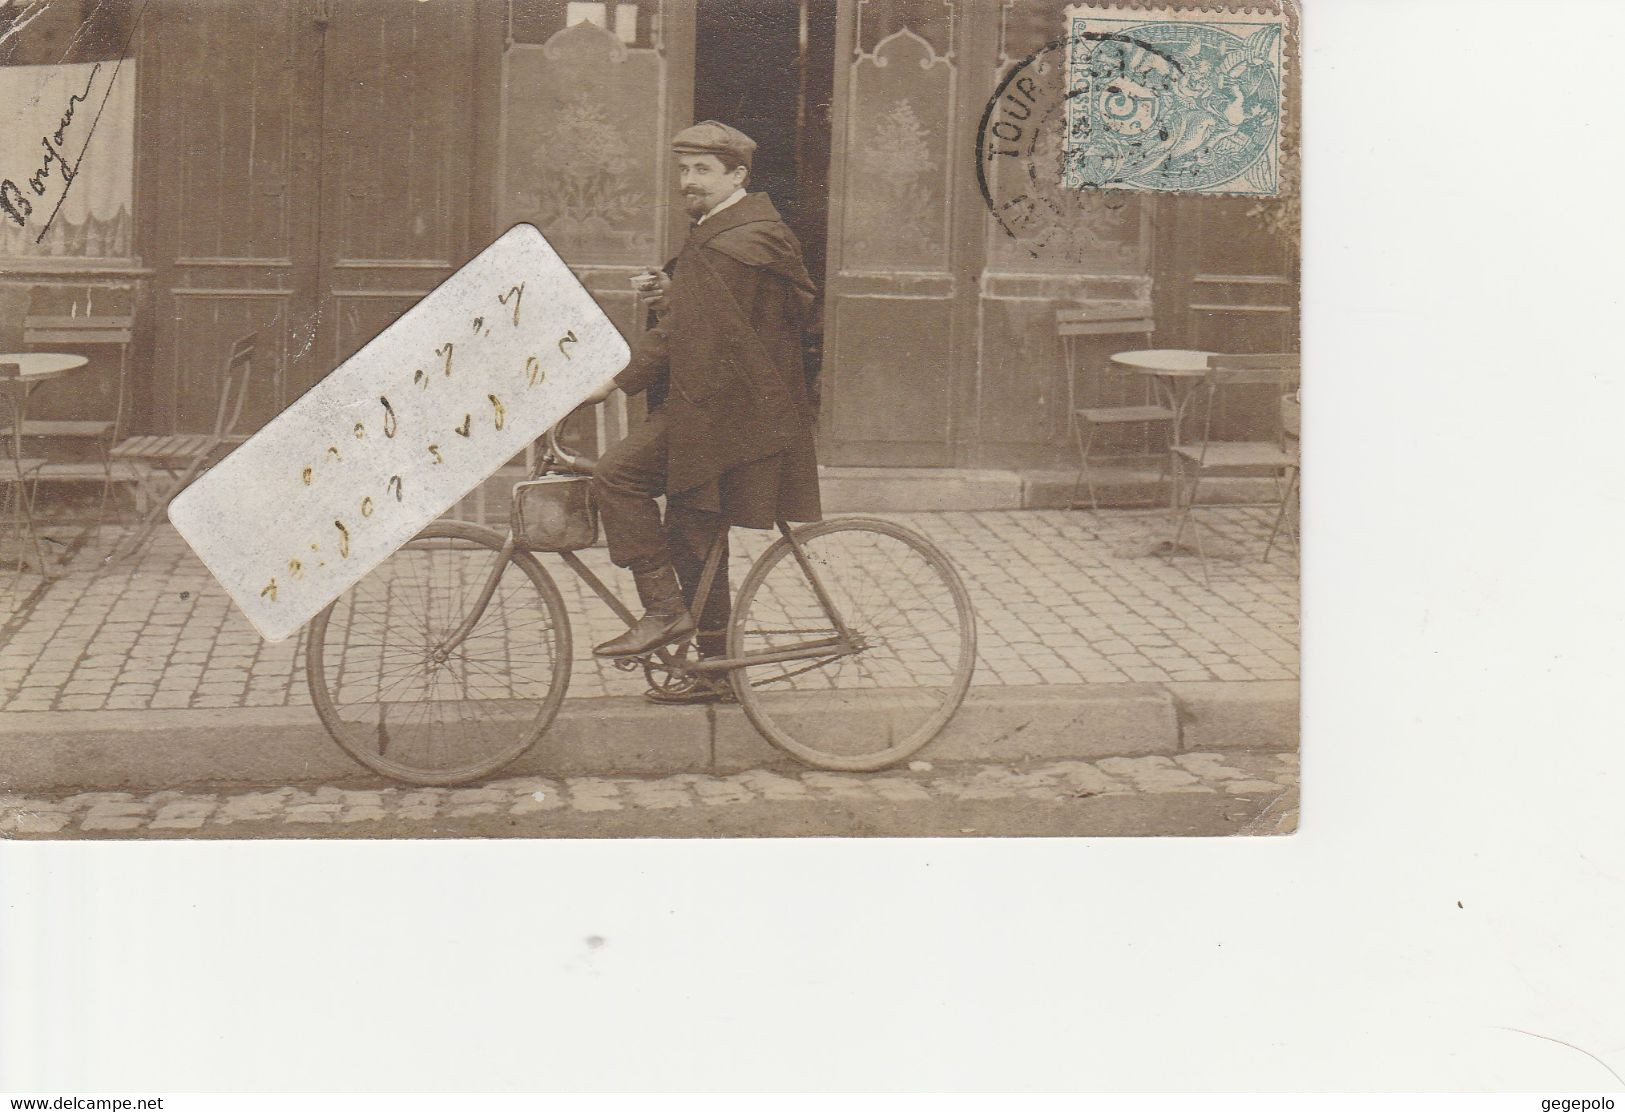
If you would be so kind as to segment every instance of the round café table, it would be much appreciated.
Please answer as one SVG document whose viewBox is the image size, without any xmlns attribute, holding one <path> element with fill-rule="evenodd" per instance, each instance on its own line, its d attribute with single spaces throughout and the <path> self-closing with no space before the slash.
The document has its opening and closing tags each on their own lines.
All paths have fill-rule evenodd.
<svg viewBox="0 0 1625 1112">
<path fill-rule="evenodd" d="M 1118 367 L 1150 377 L 1161 403 L 1174 413 L 1174 443 L 1183 443 L 1183 420 L 1196 386 L 1207 374 L 1210 352 L 1180 349 L 1149 349 L 1124 352 L 1111 356 L 1111 362 Z"/>
<path fill-rule="evenodd" d="M 3 463 L 7 473 L 0 480 L 18 484 L 19 514 L 12 523 L 28 531 L 27 544 L 19 530 L 16 542 L 16 555 L 6 554 L 5 563 L 38 563 L 41 575 L 47 572 L 38 534 L 32 516 L 32 499 L 25 482 L 25 470 L 32 471 L 40 462 L 26 460 L 23 454 L 23 431 L 29 395 L 42 383 L 65 375 L 85 366 L 89 359 L 82 355 L 42 352 L 0 353 L 0 392 L 7 397 L 12 433 L 10 459 Z"/>
<path fill-rule="evenodd" d="M 1184 349 L 1147 349 L 1118 353 L 1111 356 L 1111 362 L 1117 367 L 1150 377 L 1159 401 L 1174 414 L 1172 438 L 1174 444 L 1183 443 L 1184 418 L 1196 387 L 1207 375 L 1210 352 Z M 1146 555 L 1165 556 L 1193 553 L 1194 549 L 1187 545 L 1174 545 L 1171 540 L 1163 540 L 1151 546 Z M 1169 510 L 1171 515 L 1177 512 L 1178 478 L 1170 475 Z"/>
</svg>

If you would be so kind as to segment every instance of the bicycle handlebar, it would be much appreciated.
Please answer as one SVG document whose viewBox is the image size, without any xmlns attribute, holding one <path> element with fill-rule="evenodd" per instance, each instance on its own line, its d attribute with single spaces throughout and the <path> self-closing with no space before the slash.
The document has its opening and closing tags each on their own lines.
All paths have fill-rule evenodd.
<svg viewBox="0 0 1625 1112">
<path fill-rule="evenodd" d="M 596 461 L 587 456 L 570 453 L 560 445 L 557 425 L 548 430 L 545 438 L 548 463 L 557 470 L 575 474 L 589 476 L 593 474 Z"/>
</svg>

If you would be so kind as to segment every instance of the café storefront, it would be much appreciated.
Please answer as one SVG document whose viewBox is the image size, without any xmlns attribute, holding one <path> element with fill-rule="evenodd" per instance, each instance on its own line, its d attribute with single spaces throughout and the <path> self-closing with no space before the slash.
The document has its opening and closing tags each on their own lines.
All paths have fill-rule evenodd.
<svg viewBox="0 0 1625 1112">
<path fill-rule="evenodd" d="M 134 312 L 137 323 L 130 363 L 133 432 L 194 432 L 212 420 L 222 355 L 236 337 L 256 329 L 276 368 L 252 387 L 249 427 L 264 423 L 515 221 L 535 222 L 629 335 L 638 331 L 628 276 L 675 253 L 684 221 L 672 198 L 669 136 L 695 119 L 723 118 L 760 141 L 752 188 L 765 189 L 796 229 L 825 288 L 821 457 L 828 466 L 858 468 L 1062 469 L 1071 465 L 1066 386 L 1053 323 L 1058 304 L 1137 303 L 1155 320 L 1154 345 L 1268 352 L 1297 346 L 1296 244 L 1278 202 L 1212 196 L 1080 195 L 1074 217 L 1024 239 L 993 221 L 977 168 L 977 132 L 999 78 L 1061 32 L 1062 0 L 287 0 L 153 0 L 136 21 L 136 3 L 54 4 L 0 56 L 0 67 L 128 58 L 127 163 L 83 167 L 104 207 L 34 245 L 15 235 L 0 243 L 0 326 L 13 344 L 24 313 Z M 100 384 L 38 399 L 41 416 L 110 406 L 113 387 Z"/>
</svg>

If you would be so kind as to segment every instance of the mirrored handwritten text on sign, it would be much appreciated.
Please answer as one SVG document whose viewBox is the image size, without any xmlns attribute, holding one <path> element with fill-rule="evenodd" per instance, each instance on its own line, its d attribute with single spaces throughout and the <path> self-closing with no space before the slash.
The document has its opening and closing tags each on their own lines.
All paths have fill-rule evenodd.
<svg viewBox="0 0 1625 1112">
<path fill-rule="evenodd" d="M 627 364 L 626 342 L 536 228 L 523 223 L 511 229 L 175 499 L 168 513 L 173 524 L 266 640 L 283 640 L 527 446 Z"/>
</svg>

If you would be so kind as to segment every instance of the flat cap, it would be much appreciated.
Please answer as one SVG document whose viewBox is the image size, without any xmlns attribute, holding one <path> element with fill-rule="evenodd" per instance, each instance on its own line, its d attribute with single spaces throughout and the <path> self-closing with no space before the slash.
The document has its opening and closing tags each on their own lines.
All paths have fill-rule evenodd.
<svg viewBox="0 0 1625 1112">
<path fill-rule="evenodd" d="M 672 148 L 675 153 L 690 154 L 732 155 L 742 161 L 746 167 L 750 167 L 757 144 L 741 131 L 717 121 L 707 120 L 684 129 L 675 135 L 672 142 Z"/>
</svg>

